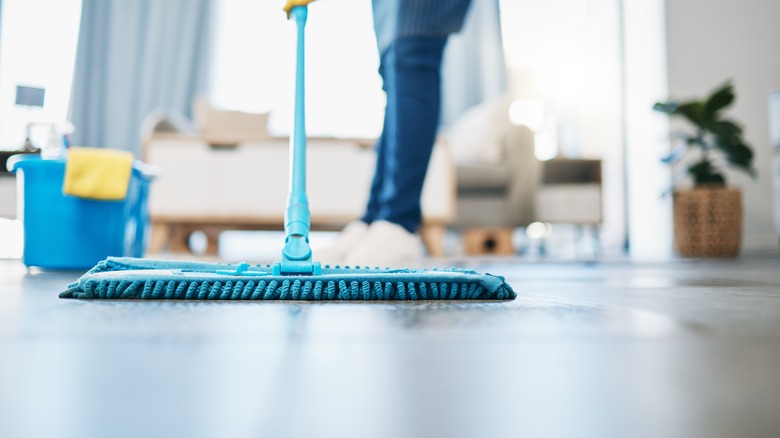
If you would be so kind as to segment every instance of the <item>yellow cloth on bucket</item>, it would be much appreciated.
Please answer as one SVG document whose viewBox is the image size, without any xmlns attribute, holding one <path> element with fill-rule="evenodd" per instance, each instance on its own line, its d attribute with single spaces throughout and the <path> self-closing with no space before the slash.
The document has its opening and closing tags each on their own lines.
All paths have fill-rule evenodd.
<svg viewBox="0 0 780 438">
<path fill-rule="evenodd" d="M 68 153 L 63 190 L 64 194 L 84 198 L 103 200 L 121 200 L 126 197 L 133 165 L 134 156 L 131 152 L 113 149 L 85 147 L 70 147 Z"/>
</svg>

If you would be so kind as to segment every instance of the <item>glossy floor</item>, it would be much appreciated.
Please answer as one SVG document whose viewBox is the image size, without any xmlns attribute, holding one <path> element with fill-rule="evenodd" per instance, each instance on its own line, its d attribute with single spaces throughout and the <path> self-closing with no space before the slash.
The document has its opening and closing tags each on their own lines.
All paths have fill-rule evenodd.
<svg viewBox="0 0 780 438">
<path fill-rule="evenodd" d="M 163 302 L 90 302 L 57 299 L 57 293 L 79 274 L 29 272 L 17 261 L 0 261 L 0 437 L 281 437 L 559 437 L 780 437 L 780 258 L 753 260 L 635 264 L 620 262 L 590 264 L 505 261 L 474 261 L 467 266 L 506 276 L 520 296 L 508 303 L 325 304 Z"/>
</svg>

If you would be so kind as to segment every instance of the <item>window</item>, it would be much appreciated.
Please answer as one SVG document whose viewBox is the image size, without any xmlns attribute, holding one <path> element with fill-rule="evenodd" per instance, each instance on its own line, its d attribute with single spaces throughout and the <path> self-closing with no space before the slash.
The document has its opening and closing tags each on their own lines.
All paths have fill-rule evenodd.
<svg viewBox="0 0 780 438">
<path fill-rule="evenodd" d="M 0 28 L 0 149 L 13 150 L 20 148 L 24 142 L 26 124 L 31 123 L 62 122 L 66 120 L 74 66 L 81 7 L 81 0 L 3 0 Z M 17 90 L 19 86 L 45 90 L 43 107 L 17 105 Z M 47 133 L 46 128 L 33 132 L 33 140 L 40 142 Z"/>
<path fill-rule="evenodd" d="M 309 12 L 306 37 L 306 71 L 307 125 L 309 136 L 374 137 L 380 135 L 384 108 L 384 101 L 378 69 L 379 62 L 373 29 L 371 2 L 364 0 L 341 0 L 311 4 Z M 287 21 L 281 8 L 283 2 L 248 0 L 219 0 L 217 17 L 210 101 L 217 107 L 252 112 L 272 112 L 268 130 L 277 135 L 288 135 L 292 124 L 294 85 L 296 30 L 294 23 Z"/>
<path fill-rule="evenodd" d="M 559 156 L 569 158 L 594 158 L 602 160 L 602 188 L 604 225 L 602 229 L 602 241 L 605 247 L 622 251 L 625 241 L 625 220 L 623 148 L 622 76 L 620 0 L 558 0 L 554 2 L 543 2 L 532 0 L 501 0 L 502 28 L 505 52 L 516 105 L 516 116 L 527 120 L 536 114 L 542 114 L 536 134 L 537 157 L 547 159 Z"/>
</svg>

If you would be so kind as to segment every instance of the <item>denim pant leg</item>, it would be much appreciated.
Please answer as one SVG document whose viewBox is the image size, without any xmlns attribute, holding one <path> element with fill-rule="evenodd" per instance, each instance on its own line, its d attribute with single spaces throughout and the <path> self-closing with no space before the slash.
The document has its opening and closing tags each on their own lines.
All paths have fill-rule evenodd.
<svg viewBox="0 0 780 438">
<path fill-rule="evenodd" d="M 375 145 L 375 150 L 377 157 L 375 167 L 375 171 L 372 182 L 369 198 L 364 215 L 361 219 L 361 221 L 367 224 L 371 224 L 377 218 L 380 208 L 381 208 L 379 200 L 382 189 L 384 173 L 384 156 L 383 152 L 384 134 L 382 134 Z"/>
<path fill-rule="evenodd" d="M 420 197 L 439 122 L 441 91 L 440 68 L 447 37 L 400 37 L 395 40 L 382 55 L 380 72 L 383 78 L 387 99 L 384 127 L 377 151 L 377 167 L 366 214 L 363 220 L 369 223 L 375 220 L 386 220 L 402 226 L 411 232 L 416 232 L 421 222 Z"/>
</svg>

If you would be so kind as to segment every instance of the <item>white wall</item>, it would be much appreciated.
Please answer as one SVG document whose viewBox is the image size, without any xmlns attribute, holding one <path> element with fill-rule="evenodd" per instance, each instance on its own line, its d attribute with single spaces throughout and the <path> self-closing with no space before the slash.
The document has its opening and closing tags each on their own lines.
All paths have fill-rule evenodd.
<svg viewBox="0 0 780 438">
<path fill-rule="evenodd" d="M 65 120 L 69 102 L 80 20 L 81 0 L 5 0 L 0 2 L 3 9 L 0 24 L 0 54 L 2 58 L 0 64 L 0 149 L 15 150 L 23 144 L 26 124 L 30 122 L 61 122 Z M 24 85 L 45 88 L 44 108 L 28 108 L 15 105 L 16 85 Z M 32 133 L 32 141 L 38 145 L 48 139 L 48 128 L 41 128 Z"/>
<path fill-rule="evenodd" d="M 671 170 L 659 160 L 669 149 L 668 135 L 669 124 L 667 119 L 651 110 L 653 103 L 664 98 L 667 92 L 666 71 L 666 48 L 664 42 L 664 0 L 623 0 L 623 47 L 625 67 L 624 76 L 626 168 L 628 232 L 631 258 L 645 260 L 662 260 L 671 257 L 673 237 L 671 198 L 661 196 L 671 185 Z"/>
<path fill-rule="evenodd" d="M 379 60 L 373 28 L 371 2 L 363 0 L 339 0 L 310 5 L 306 28 L 306 83 L 307 133 L 314 136 L 359 137 L 371 138 L 380 135 L 384 114 L 384 97 L 378 72 Z M 294 23 L 286 20 L 280 6 L 284 2 L 275 0 L 221 0 L 216 2 L 215 60 L 212 64 L 210 100 L 216 107 L 252 112 L 270 111 L 269 130 L 276 135 L 288 135 L 293 118 L 296 29 Z"/>
<path fill-rule="evenodd" d="M 743 253 L 777 250 L 778 241 L 773 228 L 771 159 L 772 155 L 769 135 L 768 100 L 769 92 L 780 87 L 780 0 L 666 0 L 668 69 L 668 80 L 670 96 L 682 98 L 700 96 L 728 78 L 733 79 L 736 89 L 737 100 L 730 114 L 744 125 L 747 139 L 753 146 L 758 177 L 755 181 L 741 173 L 731 172 L 727 176 L 730 183 L 743 188 L 745 214 Z"/>
</svg>

